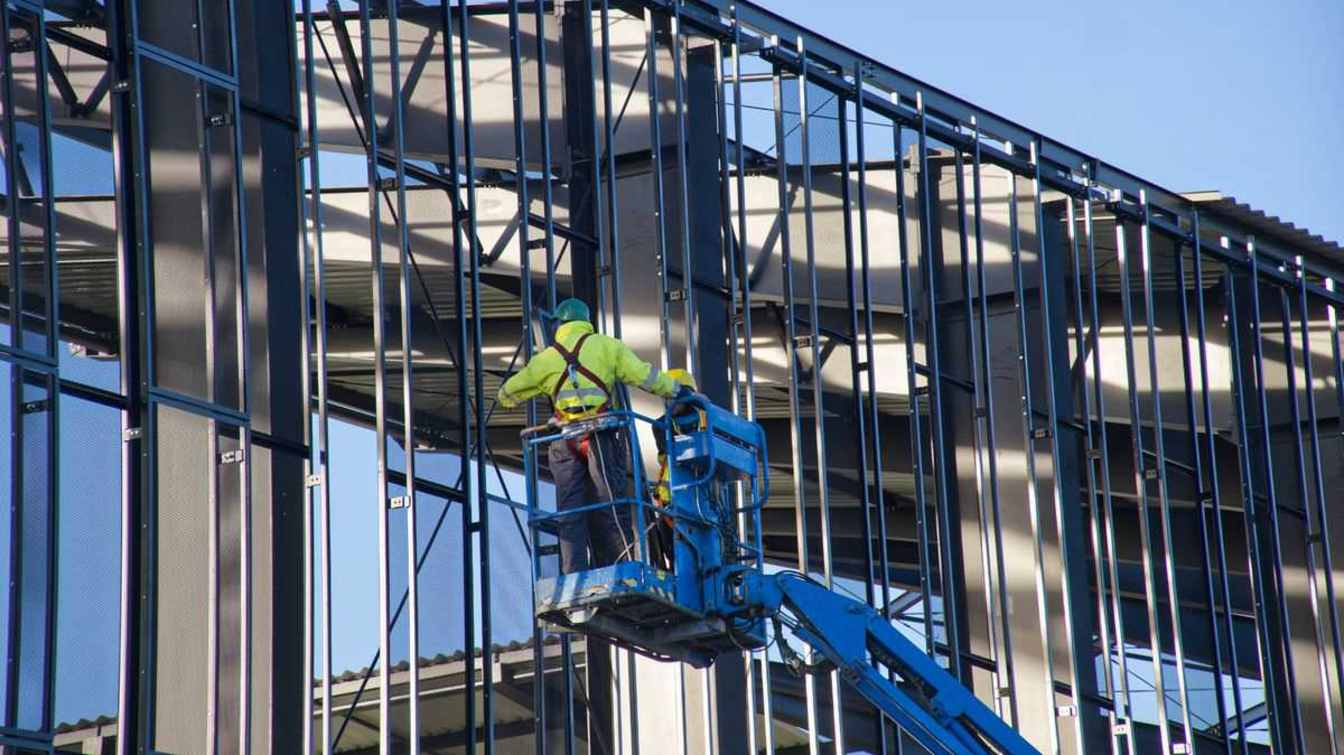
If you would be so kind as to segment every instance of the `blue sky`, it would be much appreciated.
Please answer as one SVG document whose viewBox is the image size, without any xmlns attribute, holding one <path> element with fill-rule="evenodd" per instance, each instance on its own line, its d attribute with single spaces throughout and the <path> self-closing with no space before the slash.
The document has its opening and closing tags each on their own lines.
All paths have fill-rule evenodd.
<svg viewBox="0 0 1344 755">
<path fill-rule="evenodd" d="M 1336 0 L 1202 0 L 1083 3 L 1049 0 L 1021 3 L 978 0 L 951 3 L 878 0 L 755 0 L 758 4 L 895 68 L 1176 192 L 1215 189 L 1333 240 L 1344 242 L 1344 64 L 1344 4 Z"/>
</svg>

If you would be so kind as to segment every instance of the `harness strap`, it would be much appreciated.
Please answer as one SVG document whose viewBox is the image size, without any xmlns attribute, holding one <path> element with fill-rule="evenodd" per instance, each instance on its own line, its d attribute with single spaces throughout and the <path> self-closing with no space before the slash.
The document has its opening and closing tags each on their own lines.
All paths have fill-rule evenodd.
<svg viewBox="0 0 1344 755">
<path fill-rule="evenodd" d="M 596 385 L 608 399 L 598 407 L 599 411 L 609 406 L 611 398 L 611 391 L 605 382 L 598 376 L 579 362 L 579 356 L 586 340 L 594 334 L 590 332 L 581 336 L 576 342 L 572 350 L 566 349 L 558 340 L 552 345 L 565 361 L 567 367 L 566 376 L 557 381 L 552 394 L 553 405 L 557 404 L 559 394 L 567 379 L 572 383 L 576 391 L 581 389 L 577 381 L 573 376 L 574 371 L 584 376 Z M 557 407 L 557 415 L 561 411 Z"/>
</svg>

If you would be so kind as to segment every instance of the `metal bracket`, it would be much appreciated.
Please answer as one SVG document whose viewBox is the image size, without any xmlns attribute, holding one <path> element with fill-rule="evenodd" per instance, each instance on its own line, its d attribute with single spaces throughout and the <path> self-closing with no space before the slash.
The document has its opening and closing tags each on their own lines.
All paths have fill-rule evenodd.
<svg viewBox="0 0 1344 755">
<path fill-rule="evenodd" d="M 1113 735 L 1118 736 L 1128 735 L 1130 728 L 1128 721 L 1118 721 L 1112 728 Z"/>
<path fill-rule="evenodd" d="M 245 452 L 241 449 L 223 452 L 219 456 L 219 462 L 221 465 L 230 464 L 237 464 L 242 463 L 245 459 Z"/>
<path fill-rule="evenodd" d="M 545 249 L 547 245 L 547 240 L 544 236 L 540 238 L 529 239 L 527 243 L 527 250 L 538 250 Z"/>
<path fill-rule="evenodd" d="M 33 414 L 48 411 L 51 406 L 51 399 L 41 399 L 27 402 L 21 404 L 21 414 Z"/>
<path fill-rule="evenodd" d="M 121 80 L 111 84 L 110 91 L 113 93 L 119 94 L 128 93 L 130 90 L 130 84 L 128 80 Z"/>
<path fill-rule="evenodd" d="M 1051 437 L 1050 428 L 1040 427 L 1038 428 L 1033 428 L 1032 433 L 1032 438 L 1036 440 L 1047 439 Z"/>
<path fill-rule="evenodd" d="M 1102 460 L 1102 453 L 1100 449 L 1091 448 L 1087 452 L 1087 457 L 1092 460 Z"/>
<path fill-rule="evenodd" d="M 141 439 L 143 436 L 143 429 L 140 427 L 133 427 L 123 430 L 122 437 L 123 442 L 128 442 Z"/>
<path fill-rule="evenodd" d="M 1056 711 L 1057 717 L 1077 717 L 1077 707 L 1072 704 L 1063 705 L 1057 706 Z"/>
<path fill-rule="evenodd" d="M 686 300 L 687 296 L 687 292 L 685 288 L 668 289 L 665 299 L 669 302 L 680 302 Z"/>
<path fill-rule="evenodd" d="M 407 508 L 409 505 L 409 500 L 407 496 L 397 496 L 389 499 L 389 508 L 394 509 Z"/>
<path fill-rule="evenodd" d="M 315 473 L 307 476 L 305 480 L 305 486 L 308 488 L 312 488 L 317 487 L 322 484 L 322 475 L 319 473 Z"/>
<path fill-rule="evenodd" d="M 1190 751 L 1186 743 L 1184 742 L 1172 742 L 1172 751 L 1173 755 L 1187 755 Z"/>
<path fill-rule="evenodd" d="M 1143 475 L 1145 480 L 1154 480 L 1158 478 L 1158 469 L 1150 467 L 1144 470 Z"/>
<path fill-rule="evenodd" d="M 801 335 L 799 336 L 795 336 L 794 343 L 796 349 L 805 349 L 813 347 L 813 337 L 810 335 Z"/>
<path fill-rule="evenodd" d="M 221 113 L 210 115 L 207 120 L 207 125 L 214 128 L 230 126 L 233 122 L 233 118 L 231 113 L 226 111 Z"/>
</svg>

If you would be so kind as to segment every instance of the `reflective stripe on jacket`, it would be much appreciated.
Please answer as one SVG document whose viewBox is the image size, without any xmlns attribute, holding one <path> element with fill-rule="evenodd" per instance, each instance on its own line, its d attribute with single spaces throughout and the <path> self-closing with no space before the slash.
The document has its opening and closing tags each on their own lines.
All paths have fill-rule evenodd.
<svg viewBox="0 0 1344 755">
<path fill-rule="evenodd" d="M 571 352 L 582 338 L 588 335 L 577 355 L 577 361 L 587 371 L 604 383 L 600 385 L 578 370 L 570 370 L 565 359 L 555 347 L 549 347 L 534 356 L 523 368 L 508 379 L 500 389 L 499 402 L 505 409 L 541 395 L 553 396 L 557 415 L 563 421 L 590 418 L 614 398 L 609 393 L 619 383 L 635 386 L 664 398 L 675 397 L 679 387 L 675 381 L 640 358 L 619 340 L 594 332 L 591 324 L 585 321 L 564 323 L 556 332 L 555 341 Z"/>
</svg>

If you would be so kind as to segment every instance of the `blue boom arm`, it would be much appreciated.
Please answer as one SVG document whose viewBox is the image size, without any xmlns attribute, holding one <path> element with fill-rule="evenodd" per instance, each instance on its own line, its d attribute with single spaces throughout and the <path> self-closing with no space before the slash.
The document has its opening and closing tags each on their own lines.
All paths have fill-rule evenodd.
<svg viewBox="0 0 1344 755">
<path fill-rule="evenodd" d="M 755 570 L 745 571 L 732 600 L 750 612 L 790 625 L 796 635 L 824 657 L 854 690 L 891 718 L 930 752 L 955 754 L 1004 753 L 1012 755 L 1026 755 L 1039 752 L 912 642 L 904 637 L 870 606 L 832 591 L 801 574 L 789 572 L 767 575 Z M 784 656 L 796 670 L 815 670 L 805 665 L 786 643 L 781 645 Z M 878 668 L 885 665 L 900 681 L 893 681 Z M 783 635 L 776 630 L 777 641 L 784 643 Z"/>
</svg>

